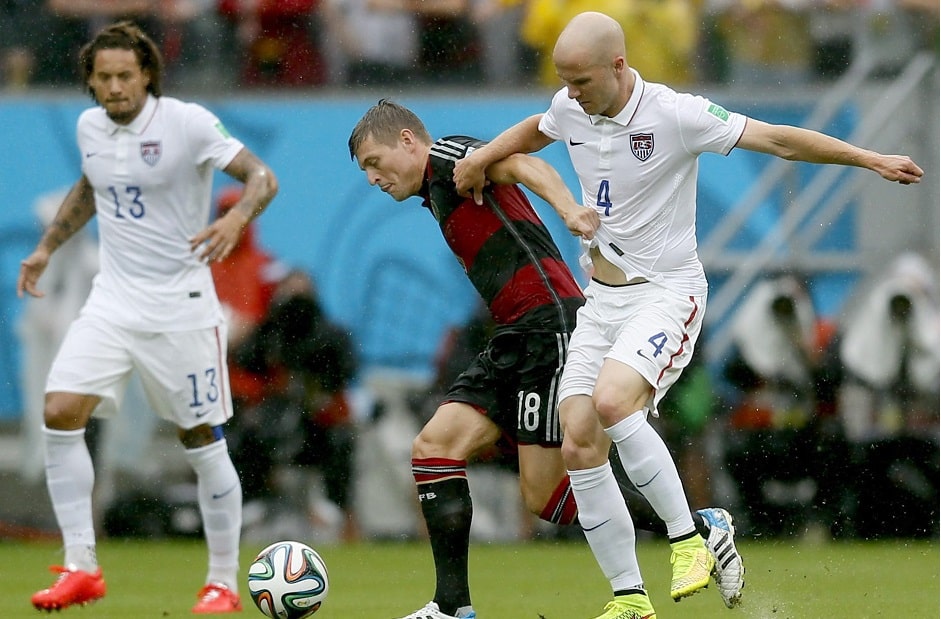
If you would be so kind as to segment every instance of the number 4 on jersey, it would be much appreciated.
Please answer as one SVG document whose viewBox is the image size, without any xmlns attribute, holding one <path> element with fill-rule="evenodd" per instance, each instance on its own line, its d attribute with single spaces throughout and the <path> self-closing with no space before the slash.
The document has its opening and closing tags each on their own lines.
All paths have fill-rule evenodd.
<svg viewBox="0 0 941 619">
<path fill-rule="evenodd" d="M 604 214 L 606 216 L 610 215 L 610 211 L 612 204 L 609 193 L 609 181 L 606 179 L 601 181 L 596 198 L 596 205 L 605 209 Z"/>
</svg>

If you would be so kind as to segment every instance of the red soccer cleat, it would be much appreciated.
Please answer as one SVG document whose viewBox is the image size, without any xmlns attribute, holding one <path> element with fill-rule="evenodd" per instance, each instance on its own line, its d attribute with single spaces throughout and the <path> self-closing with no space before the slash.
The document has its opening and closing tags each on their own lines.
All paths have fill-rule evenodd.
<svg viewBox="0 0 941 619">
<path fill-rule="evenodd" d="M 50 587 L 37 592 L 31 598 L 32 603 L 38 610 L 60 610 L 76 604 L 84 605 L 104 597 L 106 587 L 100 567 L 93 573 L 60 566 L 53 566 L 49 569 L 60 574 L 55 583 Z"/>
<path fill-rule="evenodd" d="M 242 611 L 242 606 L 238 595 L 232 591 L 226 586 L 220 583 L 211 583 L 202 587 L 197 596 L 199 600 L 192 610 L 193 613 L 200 614 L 210 614 L 240 612 Z"/>
</svg>

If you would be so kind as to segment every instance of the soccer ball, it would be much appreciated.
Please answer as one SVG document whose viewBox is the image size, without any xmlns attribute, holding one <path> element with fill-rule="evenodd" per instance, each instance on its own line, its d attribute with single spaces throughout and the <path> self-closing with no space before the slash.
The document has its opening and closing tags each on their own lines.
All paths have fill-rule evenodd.
<svg viewBox="0 0 941 619">
<path fill-rule="evenodd" d="M 318 553 L 305 544 L 294 541 L 279 541 L 265 548 L 256 556 L 248 571 L 248 587 L 252 600 L 263 614 L 273 619 L 303 619 L 311 616 L 318 610 L 328 594 L 329 583 L 326 565 Z"/>
</svg>

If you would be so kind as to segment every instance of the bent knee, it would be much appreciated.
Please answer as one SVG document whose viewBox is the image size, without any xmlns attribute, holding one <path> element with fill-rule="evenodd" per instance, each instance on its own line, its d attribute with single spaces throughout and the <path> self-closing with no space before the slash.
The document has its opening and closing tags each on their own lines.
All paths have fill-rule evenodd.
<svg viewBox="0 0 941 619">
<path fill-rule="evenodd" d="M 603 427 L 607 428 L 617 423 L 619 414 L 624 412 L 626 406 L 623 401 L 615 397 L 608 397 L 608 394 L 602 393 L 595 393 L 592 398 L 593 404 L 597 412 L 598 417 Z"/>
<path fill-rule="evenodd" d="M 472 455 L 472 451 L 464 442 L 449 434 L 444 434 L 425 428 L 413 439 L 411 455 L 413 459 L 444 458 L 459 460 L 466 460 Z"/>
<path fill-rule="evenodd" d="M 645 407 L 651 395 L 651 389 L 641 390 L 624 390 L 611 387 L 598 387 L 592 396 L 592 402 L 602 426 L 608 428 L 616 424 L 633 413 Z"/>
<path fill-rule="evenodd" d="M 57 392 L 46 394 L 44 405 L 44 423 L 47 428 L 58 430 L 75 430 L 85 427 L 100 399 L 95 396 Z"/>
<path fill-rule="evenodd" d="M 432 419 L 427 422 L 413 441 L 412 446 L 412 458 L 440 457 L 457 460 L 467 460 L 484 447 L 494 444 L 500 438 L 500 430 L 494 423 L 471 406 L 461 403 L 448 403 L 438 409 Z"/>
<path fill-rule="evenodd" d="M 562 458 L 567 470 L 577 470 L 597 467 L 607 461 L 611 440 L 602 432 L 589 435 L 573 436 L 565 435 L 561 449 Z"/>
<path fill-rule="evenodd" d="M 427 433 L 423 431 L 418 434 L 412 441 L 412 446 L 411 455 L 413 459 L 421 459 L 444 456 L 444 448 L 442 444 Z"/>
<path fill-rule="evenodd" d="M 221 426 L 210 426 L 206 423 L 192 428 L 178 430 L 178 436 L 181 443 L 185 449 L 195 449 L 207 446 L 223 438 L 222 430 Z"/>
</svg>

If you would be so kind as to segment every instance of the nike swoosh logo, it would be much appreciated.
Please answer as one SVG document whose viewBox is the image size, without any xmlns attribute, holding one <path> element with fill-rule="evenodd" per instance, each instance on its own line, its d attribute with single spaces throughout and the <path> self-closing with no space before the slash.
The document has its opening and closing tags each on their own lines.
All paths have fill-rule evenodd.
<svg viewBox="0 0 941 619">
<path fill-rule="evenodd" d="M 573 141 L 573 140 L 570 136 L 569 140 L 569 144 L 572 146 L 576 146 L 585 144 L 585 142 L 579 142 Z"/>
<path fill-rule="evenodd" d="M 89 153 L 85 153 L 85 158 L 89 158 L 94 156 L 97 155 L 97 152 L 91 152 Z"/>
<path fill-rule="evenodd" d="M 236 484 L 227 490 L 223 492 L 218 494 L 214 493 L 212 496 L 213 499 L 219 499 L 224 497 L 229 494 L 233 491 L 239 486 Z"/>
<path fill-rule="evenodd" d="M 592 527 L 582 527 L 583 531 L 587 532 L 595 530 L 606 524 L 611 520 L 609 518 L 601 523 Z"/>
<path fill-rule="evenodd" d="M 645 483 L 641 484 L 636 484 L 637 488 L 640 488 L 648 486 L 651 483 L 658 477 L 661 471 L 658 471 L 652 478 Z"/>
<path fill-rule="evenodd" d="M 650 361 L 650 359 L 643 353 L 642 349 L 637 349 L 636 354 L 640 356 L 646 360 Z"/>
<path fill-rule="evenodd" d="M 205 409 L 198 411 L 194 414 L 196 418 L 201 418 L 207 415 L 211 412 L 212 412 L 211 409 Z"/>
</svg>

